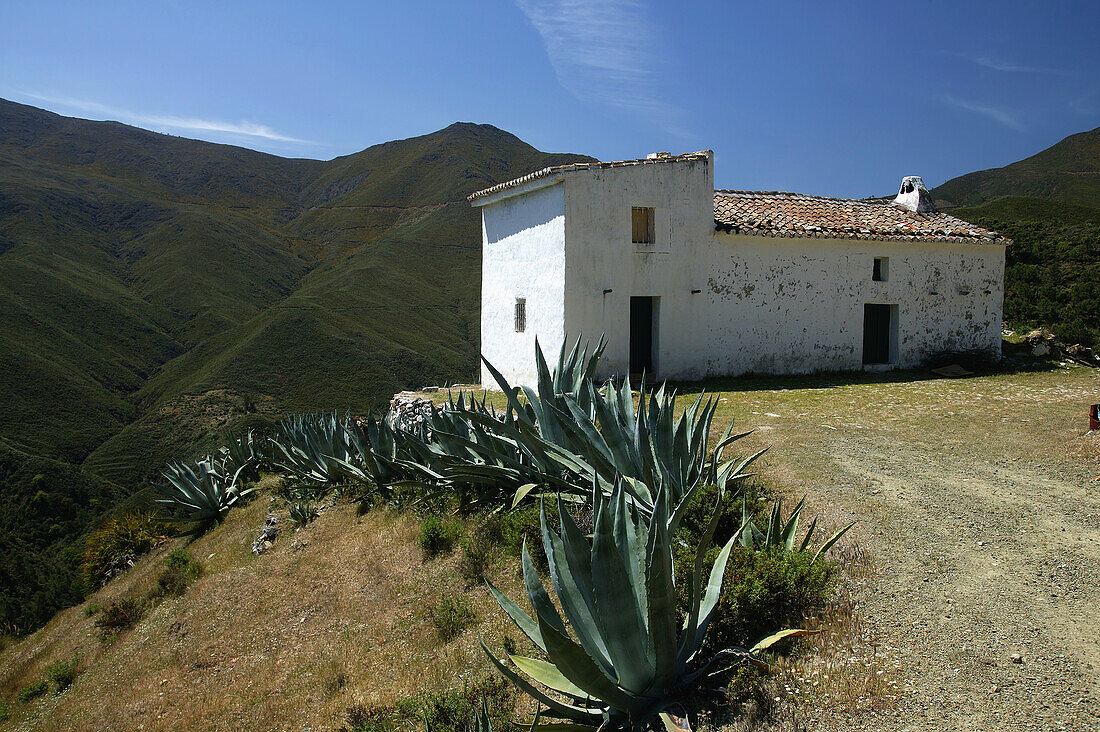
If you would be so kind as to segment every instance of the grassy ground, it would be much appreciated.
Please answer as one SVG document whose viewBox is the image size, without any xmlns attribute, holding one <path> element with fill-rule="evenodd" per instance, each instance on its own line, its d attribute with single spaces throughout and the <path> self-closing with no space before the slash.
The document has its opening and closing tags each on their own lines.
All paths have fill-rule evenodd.
<svg viewBox="0 0 1100 732">
<path fill-rule="evenodd" d="M 712 384 L 720 403 L 719 428 L 730 418 L 756 430 L 744 448 L 772 447 L 757 467 L 792 500 L 807 494 L 807 515 L 819 515 L 827 532 L 852 520 L 859 522 L 836 554 L 845 570 L 842 585 L 804 654 L 781 665 L 765 692 L 730 713 L 757 713 L 753 722 L 731 723 L 722 729 L 1017 729 L 1026 719 L 1045 729 L 1096 729 L 1100 655 L 1094 630 L 1100 626 L 1100 511 L 1097 437 L 1084 435 L 1086 408 L 1100 391 L 1097 371 L 1054 368 L 950 380 L 909 373 L 884 376 L 741 379 Z M 0 697 L 12 701 L 11 729 L 149 729 L 338 729 L 351 707 L 390 706 L 422 689 L 460 689 L 490 676 L 475 640 L 480 633 L 498 650 L 508 629 L 488 594 L 460 578 L 457 553 L 426 562 L 416 544 L 418 518 L 381 509 L 359 517 L 352 506 L 335 506 L 296 534 L 285 530 L 270 552 L 258 557 L 248 551 L 269 507 L 266 497 L 232 514 L 224 525 L 188 547 L 207 569 L 182 598 L 165 600 L 133 628 L 104 644 L 87 609 L 149 588 L 174 544 L 162 548 L 84 604 L 61 613 L 42 630 L 0 652 Z M 50 664 L 79 654 L 82 670 L 69 690 L 20 704 L 13 699 Z M 476 621 L 452 640 L 442 642 L 427 610 L 445 597 L 464 598 L 473 608 Z M 514 560 L 494 564 L 493 577 L 513 598 L 521 596 Z"/>
<path fill-rule="evenodd" d="M 271 551 L 256 557 L 248 548 L 263 524 L 269 501 L 263 498 L 230 515 L 225 524 L 187 547 L 206 570 L 181 598 L 165 600 L 133 628 L 104 643 L 87 609 L 148 590 L 170 550 L 184 543 L 179 539 L 149 556 L 82 605 L 63 611 L 41 630 L 0 654 L 0 695 L 11 700 L 50 663 L 81 656 L 81 671 L 71 689 L 57 696 L 51 692 L 27 704 L 13 704 L 11 729 L 303 729 L 335 729 L 343 724 L 350 707 L 388 706 L 421 692 L 461 689 L 491 675 L 476 638 L 480 634 L 499 651 L 506 628 L 490 595 L 481 587 L 467 589 L 457 570 L 457 554 L 425 562 L 415 540 L 420 521 L 412 514 L 376 510 L 360 518 L 352 504 L 329 508 L 304 529 L 291 534 L 282 511 L 283 531 Z M 445 596 L 464 597 L 475 612 L 474 624 L 449 641 L 443 643 L 427 612 Z M 522 596 L 514 567 L 497 566 L 490 576 L 513 596 Z"/>
</svg>

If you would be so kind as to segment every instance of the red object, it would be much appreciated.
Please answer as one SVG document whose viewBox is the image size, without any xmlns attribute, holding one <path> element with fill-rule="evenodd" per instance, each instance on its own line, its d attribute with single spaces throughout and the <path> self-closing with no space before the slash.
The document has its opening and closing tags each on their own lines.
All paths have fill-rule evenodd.
<svg viewBox="0 0 1100 732">
<path fill-rule="evenodd" d="M 1090 407 L 1089 420 L 1089 430 L 1100 430 L 1100 404 L 1095 404 Z"/>
</svg>

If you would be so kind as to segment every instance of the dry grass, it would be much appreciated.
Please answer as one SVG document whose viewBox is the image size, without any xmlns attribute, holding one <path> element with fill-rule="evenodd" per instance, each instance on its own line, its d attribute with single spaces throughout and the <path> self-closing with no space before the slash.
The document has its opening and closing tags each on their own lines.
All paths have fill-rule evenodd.
<svg viewBox="0 0 1100 732">
<path fill-rule="evenodd" d="M 378 510 L 361 517 L 349 506 L 328 507 L 313 523 L 292 534 L 281 512 L 284 531 L 271 551 L 257 558 L 248 550 L 270 506 L 263 497 L 232 513 L 223 525 L 187 547 L 207 571 L 181 597 L 163 601 L 131 629 L 104 644 L 84 607 L 144 595 L 156 580 L 168 552 L 185 544 L 181 539 L 162 547 L 80 606 L 61 613 L 37 633 L 0 651 L 0 698 L 10 700 L 51 663 L 82 657 L 82 672 L 65 693 L 14 705 L 8 725 L 17 729 L 330 729 L 340 727 L 349 708 L 389 706 L 421 689 L 458 689 L 490 673 L 475 640 L 480 633 L 498 650 L 511 629 L 483 588 L 465 589 L 459 570 L 461 552 L 425 563 L 416 541 L 419 523 L 415 516 Z M 881 518 L 868 503 L 859 515 L 820 486 L 836 466 L 824 449 L 839 431 L 933 443 L 944 454 L 995 443 L 999 454 L 1020 455 L 1036 464 L 1048 458 L 1066 471 L 1094 476 L 1100 439 L 1082 436 L 1083 404 L 1096 400 L 1096 372 L 1073 368 L 1064 372 L 1007 374 L 960 380 L 745 379 L 719 383 L 716 434 L 730 418 L 759 431 L 743 443 L 744 449 L 775 448 L 757 467 L 789 499 L 807 495 L 805 516 L 822 515 L 823 536 L 854 519 L 860 520 L 849 539 L 862 542 L 867 522 Z M 765 706 L 746 722 L 722 729 L 804 730 L 806 725 L 845 728 L 845 721 L 869 710 L 889 709 L 907 689 L 907 673 L 896 648 L 861 618 L 861 606 L 874 589 L 875 565 L 855 544 L 838 553 L 844 570 L 840 593 L 822 617 L 808 622 L 822 632 L 805 642 L 802 654 L 778 663 Z M 442 643 L 427 611 L 446 597 L 464 597 L 474 609 L 476 624 Z M 511 598 L 523 597 L 514 561 L 494 563 L 490 576 Z"/>
<path fill-rule="evenodd" d="M 85 670 L 66 693 L 15 706 L 9 724 L 18 729 L 288 729 L 340 727 L 351 705 L 389 705 L 419 690 L 454 689 L 490 673 L 476 642 L 478 633 L 499 649 L 505 627 L 490 595 L 479 587 L 465 593 L 454 557 L 424 563 L 415 541 L 419 525 L 415 516 L 380 510 L 358 517 L 352 505 L 328 509 L 304 530 L 280 536 L 273 549 L 257 558 L 248 549 L 269 507 L 262 498 L 231 514 L 225 524 L 187 547 L 208 570 L 180 597 L 159 604 L 133 628 L 104 643 L 81 605 L 61 613 L 44 628 L 0 654 L 0 694 L 9 699 L 25 684 L 39 677 L 47 664 L 81 655 Z M 88 601 L 102 605 L 149 590 L 175 542 L 142 561 Z M 441 643 L 426 611 L 444 597 L 463 595 L 474 609 L 478 621 L 449 642 Z M 514 567 L 493 576 L 512 596 L 522 597 Z"/>
</svg>

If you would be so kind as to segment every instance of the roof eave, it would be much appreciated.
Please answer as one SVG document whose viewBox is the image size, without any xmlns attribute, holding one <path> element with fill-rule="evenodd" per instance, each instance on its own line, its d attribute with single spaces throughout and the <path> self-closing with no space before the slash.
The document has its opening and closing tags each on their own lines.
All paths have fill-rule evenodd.
<svg viewBox="0 0 1100 732">
<path fill-rule="evenodd" d="M 468 197 L 470 204 L 475 207 L 481 207 L 524 195 L 561 183 L 563 179 L 561 172 L 548 168 L 526 175 L 527 180 L 520 183 L 513 181 L 478 192 Z"/>
</svg>

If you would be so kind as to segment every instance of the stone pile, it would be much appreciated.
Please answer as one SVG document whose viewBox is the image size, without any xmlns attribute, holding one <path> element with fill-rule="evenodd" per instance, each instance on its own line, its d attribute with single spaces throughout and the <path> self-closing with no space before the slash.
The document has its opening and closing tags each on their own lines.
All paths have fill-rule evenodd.
<svg viewBox="0 0 1100 732">
<path fill-rule="evenodd" d="M 252 552 L 258 555 L 263 553 L 272 547 L 274 541 L 277 537 L 279 532 L 278 521 L 277 517 L 273 514 L 268 514 L 266 518 L 265 525 L 258 537 L 252 544 Z"/>
<path fill-rule="evenodd" d="M 1023 337 L 1025 343 L 1030 346 L 1031 354 L 1038 357 L 1049 356 L 1095 367 L 1100 365 L 1100 355 L 1095 354 L 1092 350 L 1080 344 L 1067 345 L 1057 340 L 1052 332 L 1044 328 L 1031 331 Z"/>
<path fill-rule="evenodd" d="M 397 394 L 391 399 L 390 408 L 390 415 L 396 429 L 409 430 L 420 427 L 432 413 L 433 405 L 429 399 L 418 397 L 415 392 L 402 392 Z"/>
</svg>

